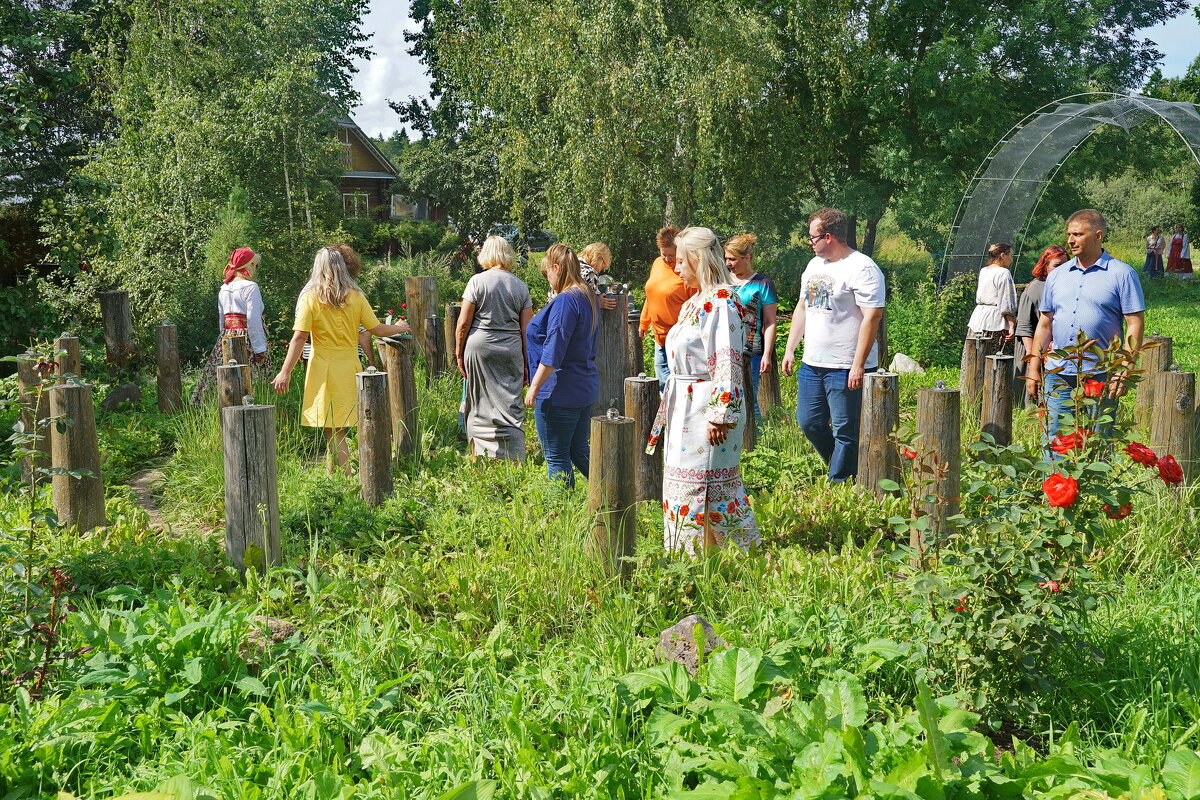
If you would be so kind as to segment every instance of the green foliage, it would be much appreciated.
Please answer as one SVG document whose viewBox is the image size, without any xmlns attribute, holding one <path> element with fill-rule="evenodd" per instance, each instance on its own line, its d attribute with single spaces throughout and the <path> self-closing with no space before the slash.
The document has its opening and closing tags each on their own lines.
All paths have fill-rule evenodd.
<svg viewBox="0 0 1200 800">
<path fill-rule="evenodd" d="M 395 311 L 397 318 L 404 313 L 401 307 L 406 301 L 405 278 L 417 276 L 431 276 L 437 279 L 439 302 L 443 304 L 460 301 L 469 273 L 452 267 L 452 260 L 447 256 L 431 251 L 414 256 L 397 258 L 364 266 L 359 283 L 373 307 L 379 312 Z M 439 318 L 444 313 L 438 309 Z"/>
<path fill-rule="evenodd" d="M 977 277 L 971 274 L 954 275 L 939 291 L 931 271 L 925 275 L 925 280 L 915 285 L 893 286 L 887 309 L 889 348 L 891 352 L 903 352 L 926 366 L 953 366 L 959 363 L 968 320 L 973 309 Z"/>
</svg>

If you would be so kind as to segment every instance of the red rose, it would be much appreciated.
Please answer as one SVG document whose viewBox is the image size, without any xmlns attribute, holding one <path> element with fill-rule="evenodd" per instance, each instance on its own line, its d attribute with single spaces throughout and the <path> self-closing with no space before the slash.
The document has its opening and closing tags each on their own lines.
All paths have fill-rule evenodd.
<svg viewBox="0 0 1200 800">
<path fill-rule="evenodd" d="M 1105 382 L 1092 379 L 1085 381 L 1083 385 L 1084 395 L 1088 397 L 1097 398 L 1102 396 L 1105 386 Z"/>
<path fill-rule="evenodd" d="M 1159 474 L 1163 481 L 1170 485 L 1176 485 L 1182 483 L 1184 477 L 1182 469 L 1172 455 L 1164 455 L 1158 459 L 1157 464 Z"/>
<path fill-rule="evenodd" d="M 1051 507 L 1068 507 L 1074 504 L 1078 496 L 1078 486 L 1076 481 L 1073 477 L 1065 476 L 1059 473 L 1054 473 L 1047 477 L 1043 483 L 1042 488 Z"/>
<path fill-rule="evenodd" d="M 958 599 L 957 603 L 954 609 L 957 612 L 968 612 L 967 600 L 967 596 L 964 595 Z"/>
<path fill-rule="evenodd" d="M 402 310 L 403 309 L 407 309 L 408 306 L 407 303 L 405 303 L 401 305 Z"/>
<path fill-rule="evenodd" d="M 1083 449 L 1086 441 L 1086 435 L 1083 431 L 1076 430 L 1070 434 L 1057 436 L 1051 443 L 1051 450 L 1063 456 L 1073 450 Z"/>
<path fill-rule="evenodd" d="M 918 456 L 917 452 L 905 446 L 902 450 L 902 454 L 904 458 L 911 460 L 915 460 Z"/>
<path fill-rule="evenodd" d="M 1106 504 L 1103 507 L 1107 517 L 1114 520 L 1120 520 L 1125 518 L 1130 515 L 1132 508 L 1131 503 L 1126 503 L 1116 507 L 1115 509 Z"/>
<path fill-rule="evenodd" d="M 1058 593 L 1061 589 L 1061 584 L 1056 581 L 1047 581 L 1038 584 L 1040 588 L 1043 588 L 1052 593 Z"/>
<path fill-rule="evenodd" d="M 395 314 L 395 310 L 393 309 L 387 309 L 386 312 L 387 314 L 391 315 Z"/>
<path fill-rule="evenodd" d="M 85 272 L 90 270 L 88 263 L 81 263 L 80 266 L 80 270 Z"/>
<path fill-rule="evenodd" d="M 1157 466 L 1158 460 L 1156 454 L 1149 448 L 1142 444 L 1135 442 L 1131 442 L 1125 449 L 1126 454 L 1134 461 L 1147 467 L 1153 468 Z"/>
</svg>

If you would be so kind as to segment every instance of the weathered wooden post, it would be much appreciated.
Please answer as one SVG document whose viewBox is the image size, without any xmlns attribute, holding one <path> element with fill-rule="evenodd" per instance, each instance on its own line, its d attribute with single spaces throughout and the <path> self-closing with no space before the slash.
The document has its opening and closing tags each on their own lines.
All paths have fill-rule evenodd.
<svg viewBox="0 0 1200 800">
<path fill-rule="evenodd" d="M 864 379 L 856 482 L 881 500 L 890 494 L 879 486 L 880 480 L 900 481 L 900 470 L 899 457 L 893 436 L 899 423 L 899 375 L 888 372 L 867 373 Z"/>
<path fill-rule="evenodd" d="M 625 416 L 633 419 L 635 423 L 634 435 L 635 459 L 635 500 L 640 501 L 652 500 L 662 502 L 663 465 L 662 445 L 658 446 L 653 454 L 647 454 L 645 450 L 660 403 L 659 382 L 656 377 L 648 377 L 643 373 L 638 376 L 625 379 Z"/>
<path fill-rule="evenodd" d="M 600 321 L 597 336 L 596 363 L 599 374 L 601 408 L 617 407 L 624 396 L 624 382 L 629 364 L 627 343 L 626 342 L 628 318 L 626 293 L 618 291 L 616 295 L 617 299 L 617 308 L 610 310 L 600 310 Z"/>
<path fill-rule="evenodd" d="M 877 346 L 877 364 L 881 370 L 886 369 L 886 365 L 890 365 L 890 360 L 888 356 L 889 345 L 888 322 L 886 309 L 883 309 L 878 326 L 876 342 Z"/>
<path fill-rule="evenodd" d="M 633 304 L 631 296 L 627 295 L 628 303 L 626 337 L 627 359 L 627 376 L 635 376 L 644 374 L 645 370 L 643 344 L 639 335 L 640 313 Z"/>
<path fill-rule="evenodd" d="M 1171 454 L 1183 469 L 1185 484 L 1190 484 L 1196 475 L 1197 420 L 1196 401 L 1196 373 L 1179 371 L 1178 365 L 1171 364 L 1169 370 L 1156 373 L 1152 378 L 1154 385 L 1154 402 L 1150 430 L 1150 446 L 1159 456 Z"/>
<path fill-rule="evenodd" d="M 107 359 L 118 368 L 128 367 L 133 354 L 133 327 L 128 292 L 123 290 L 102 292 L 99 294 Z"/>
<path fill-rule="evenodd" d="M 933 483 L 924 490 L 926 494 L 935 496 L 935 501 L 925 504 L 925 513 L 930 516 L 933 530 L 943 536 L 948 530 L 947 519 L 959 513 L 961 453 L 961 419 L 960 390 L 946 388 L 944 382 L 939 380 L 934 388 L 921 389 L 918 393 L 917 418 L 917 450 L 921 465 L 933 471 L 922 476 L 933 479 Z M 914 548 L 919 549 L 920 543 L 913 541 Z"/>
<path fill-rule="evenodd" d="M 761 374 L 760 378 L 758 402 L 760 412 L 765 416 L 770 408 L 782 406 L 779 379 L 778 366 L 773 357 L 770 369 L 766 372 Z"/>
<path fill-rule="evenodd" d="M 1173 361 L 1173 339 L 1155 332 L 1145 339 L 1144 345 L 1156 345 L 1143 350 L 1140 354 L 1138 367 L 1142 374 L 1142 379 L 1137 385 L 1135 392 L 1135 423 L 1144 430 L 1149 430 L 1155 404 L 1155 376 L 1160 372 L 1168 371 Z"/>
<path fill-rule="evenodd" d="M 746 357 L 743 361 L 743 382 L 744 396 L 747 400 L 743 406 L 743 412 L 744 418 L 742 443 L 744 452 L 752 452 L 756 447 L 758 432 L 757 421 L 752 404 L 748 400 L 753 393 L 750 375 L 750 359 Z"/>
<path fill-rule="evenodd" d="M 434 311 L 425 321 L 425 340 L 426 344 L 425 357 L 426 382 L 427 384 L 446 371 L 446 362 L 445 341 L 441 323 Z"/>
<path fill-rule="evenodd" d="M 453 372 L 457 370 L 456 353 L 456 331 L 461 311 L 461 305 L 453 303 L 445 305 L 444 330 L 444 352 L 447 365 L 446 369 Z"/>
<path fill-rule="evenodd" d="M 171 413 L 179 411 L 182 407 L 182 391 L 177 340 L 177 330 L 174 324 L 165 323 L 155 327 L 157 374 L 157 407 L 160 412 Z"/>
<path fill-rule="evenodd" d="M 240 405 L 243 397 L 252 393 L 248 367 L 231 360 L 225 365 L 216 368 L 218 406 L 219 411 L 228 407 Z"/>
<path fill-rule="evenodd" d="M 22 360 L 17 361 L 19 419 L 26 433 L 37 437 L 31 447 L 40 454 L 23 460 L 22 471 L 25 480 L 41 483 L 44 476 L 37 470 L 49 467 L 51 463 L 50 454 L 51 450 L 50 433 L 45 422 L 50 413 L 47 376 L 37 370 L 38 358 L 34 352 L 27 352 Z"/>
<path fill-rule="evenodd" d="M 635 431 L 637 426 L 633 418 L 619 416 L 614 408 L 608 414 L 591 418 L 588 511 L 593 518 L 589 548 L 592 555 L 601 560 L 607 574 L 627 578 L 631 575 L 636 535 L 636 502 Z"/>
<path fill-rule="evenodd" d="M 976 335 L 965 338 L 960 370 L 960 385 L 963 408 L 977 416 L 979 412 L 983 383 L 986 356 L 991 354 L 990 341 L 985 335 Z"/>
<path fill-rule="evenodd" d="M 426 338 L 425 321 L 431 315 L 435 315 L 438 307 L 438 293 L 436 277 L 428 276 L 413 276 L 405 278 L 405 285 L 408 319 L 414 321 L 412 327 L 418 350 L 424 358 L 429 359 Z"/>
<path fill-rule="evenodd" d="M 382 364 L 389 377 L 387 383 L 396 460 L 419 453 L 418 408 L 412 357 L 414 343 L 411 337 L 399 336 L 389 340 L 379 340 L 379 350 Z"/>
<path fill-rule="evenodd" d="M 252 374 L 250 364 L 251 357 L 248 336 L 227 336 L 221 338 L 222 352 L 222 363 L 227 364 L 234 362 L 243 366 L 245 384 L 247 388 L 245 393 L 250 393 L 252 385 Z"/>
<path fill-rule="evenodd" d="M 104 504 L 104 492 L 91 388 L 70 378 L 66 383 L 49 388 L 51 415 L 65 423 L 60 427 L 57 423 L 50 426 L 52 467 L 66 471 L 52 476 L 52 496 L 54 509 L 59 521 L 64 527 L 73 528 L 82 533 L 106 524 Z M 85 471 L 91 474 L 75 477 L 65 473 Z"/>
<path fill-rule="evenodd" d="M 369 506 L 378 505 L 393 494 L 391 438 L 392 432 L 387 373 L 371 368 L 356 374 L 358 393 L 357 409 L 359 470 L 362 500 Z"/>
<path fill-rule="evenodd" d="M 1003 355 L 990 355 L 985 358 L 985 374 L 982 391 L 981 432 L 992 436 L 998 446 L 1009 446 L 1012 438 L 1013 392 L 1012 370 L 1013 356 Z"/>
<path fill-rule="evenodd" d="M 264 572 L 267 566 L 281 565 L 278 495 L 276 465 L 275 408 L 270 405 L 252 405 L 252 397 L 239 398 L 248 404 L 222 407 L 222 439 L 224 455 L 225 499 L 225 544 L 227 556 L 243 574 L 248 567 Z"/>
<path fill-rule="evenodd" d="M 81 366 L 80 344 L 79 339 L 64 332 L 54 341 L 54 348 L 57 353 L 56 360 L 55 373 L 60 379 L 60 384 L 66 376 L 82 377 Z"/>
</svg>

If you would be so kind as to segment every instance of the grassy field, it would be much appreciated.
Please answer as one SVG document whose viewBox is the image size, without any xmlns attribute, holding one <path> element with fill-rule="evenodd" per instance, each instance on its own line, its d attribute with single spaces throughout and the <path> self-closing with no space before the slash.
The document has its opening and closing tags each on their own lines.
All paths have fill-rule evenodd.
<svg viewBox="0 0 1200 800">
<path fill-rule="evenodd" d="M 628 584 L 607 580 L 585 554 L 585 487 L 568 490 L 549 482 L 537 453 L 524 465 L 473 463 L 463 457 L 456 424 L 457 382 L 443 377 L 422 394 L 422 462 L 397 475 L 396 497 L 374 510 L 358 502 L 354 480 L 324 475 L 319 440 L 298 425 L 298 389 L 278 401 L 278 465 L 285 566 L 240 585 L 223 555 L 221 441 L 212 407 L 169 418 L 143 408 L 101 416 L 111 525 L 86 536 L 40 531 L 30 554 L 19 541 L 0 551 L 0 566 L 12 586 L 14 564 L 57 566 L 71 574 L 73 610 L 55 627 L 54 670 L 40 698 L 17 686 L 0 686 L 0 798 L 53 797 L 59 791 L 94 799 L 160 787 L 166 797 L 270 798 L 875 797 L 1195 797 L 1200 795 L 1200 576 L 1197 572 L 1196 493 L 1153 489 L 1127 521 L 1108 524 L 1090 559 L 1101 602 L 1085 619 L 1083 633 L 1057 650 L 1017 711 L 999 711 L 966 676 L 937 672 L 936 645 L 905 580 L 888 517 L 901 512 L 901 500 L 881 506 L 853 487 L 831 487 L 792 418 L 796 383 L 784 379 L 785 408 L 771 412 L 759 447 L 743 464 L 764 538 L 762 552 L 686 561 L 664 554 L 658 509 L 641 508 L 634 575 Z M 1165 282 L 1149 288 L 1149 329 L 1175 336 L 1176 359 L 1187 368 L 1200 367 L 1200 287 Z M 654 651 L 660 631 L 692 612 L 704 616 L 733 648 L 711 658 L 694 679 L 662 665 Z M 160 504 L 172 533 L 155 533 L 123 480 L 164 457 Z M 303 634 L 261 654 L 238 654 L 256 613 L 291 620 Z M 916 390 L 954 372 L 932 370 L 902 380 L 903 414 L 911 420 Z M 11 482 L 0 499 L 5 531 L 23 527 L 25 514 Z M 1035 426 L 1021 418 L 1019 440 L 1032 447 Z M 9 636 L 14 649 L 39 643 Z"/>
</svg>

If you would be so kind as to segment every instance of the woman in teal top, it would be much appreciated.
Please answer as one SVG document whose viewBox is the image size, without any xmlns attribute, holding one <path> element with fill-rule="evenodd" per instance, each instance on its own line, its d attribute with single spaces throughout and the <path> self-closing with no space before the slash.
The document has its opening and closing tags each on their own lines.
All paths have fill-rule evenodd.
<svg viewBox="0 0 1200 800">
<path fill-rule="evenodd" d="M 761 374 L 773 368 L 775 345 L 778 299 L 773 280 L 768 276 L 755 272 L 752 265 L 754 250 L 757 238 L 754 234 L 742 234 L 731 238 L 726 243 L 724 249 L 726 265 L 732 274 L 734 287 L 740 303 L 748 312 L 745 357 L 749 359 L 751 384 L 750 400 L 755 412 L 756 419 L 762 419 L 757 399 Z"/>
</svg>

